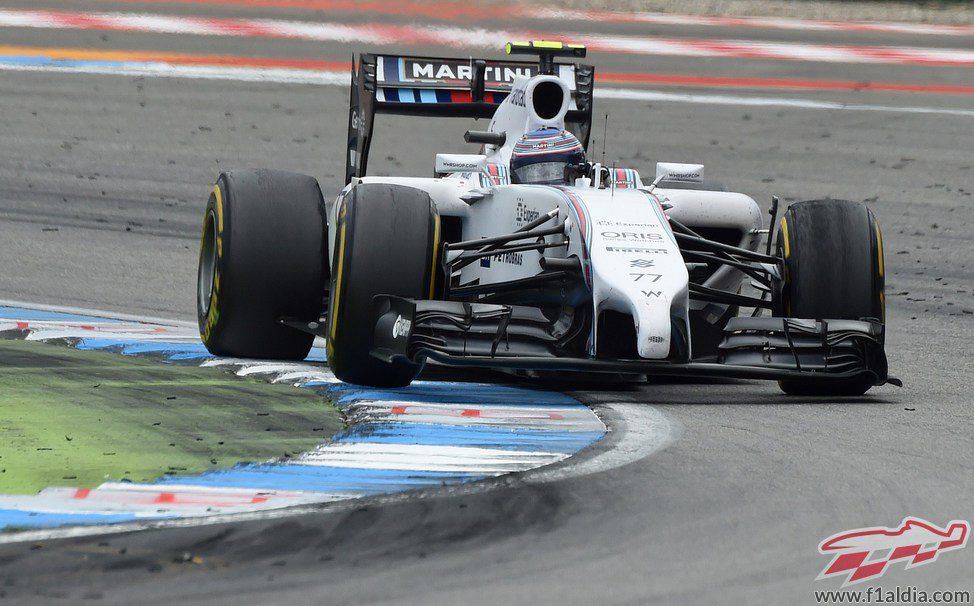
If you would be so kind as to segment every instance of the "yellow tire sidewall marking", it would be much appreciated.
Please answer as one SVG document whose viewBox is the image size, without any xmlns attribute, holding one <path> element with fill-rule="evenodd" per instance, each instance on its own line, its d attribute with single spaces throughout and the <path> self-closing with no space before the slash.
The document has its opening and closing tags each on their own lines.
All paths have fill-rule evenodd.
<svg viewBox="0 0 974 606">
<path fill-rule="evenodd" d="M 435 212 L 434 217 L 434 239 L 431 271 L 429 293 L 429 299 L 433 301 L 435 294 L 435 286 L 436 270 L 440 245 L 441 220 L 439 214 Z"/>
<path fill-rule="evenodd" d="M 785 217 L 782 217 L 779 224 L 780 228 L 780 238 L 783 242 L 784 256 L 785 260 L 788 260 L 790 256 L 790 240 L 787 222 Z M 787 263 L 784 266 L 784 287 L 787 288 L 789 281 L 789 273 Z M 785 299 L 785 313 L 790 316 L 791 314 L 791 308 L 790 299 Z"/>
<path fill-rule="evenodd" d="M 332 357 L 334 350 L 333 343 L 336 337 L 337 325 L 337 319 L 340 303 L 341 288 L 343 275 L 344 255 L 346 236 L 346 206 L 344 200 L 338 214 L 338 233 L 337 252 L 335 280 L 335 287 L 330 299 L 330 328 L 329 337 L 326 344 L 327 356 Z"/>
<path fill-rule="evenodd" d="M 219 296 L 221 281 L 220 268 L 223 255 L 223 237 L 224 223 L 223 198 L 221 189 L 218 182 L 213 189 L 215 203 L 216 225 L 217 230 L 215 243 L 217 260 L 214 267 L 213 286 L 208 307 L 207 317 L 201 337 L 204 342 L 209 342 L 212 331 L 218 323 L 220 315 L 219 308 Z M 204 221 L 204 231 L 207 225 Z"/>
<path fill-rule="evenodd" d="M 884 277 L 884 265 L 883 242 L 880 228 L 878 222 L 874 222 L 877 244 L 878 269 L 880 277 Z"/>
<path fill-rule="evenodd" d="M 880 278 L 883 282 L 879 292 L 879 297 L 881 308 L 882 320 L 885 324 L 885 273 L 884 260 L 883 243 L 880 226 L 874 219 L 874 227 L 876 236 L 877 250 L 878 273 Z"/>
<path fill-rule="evenodd" d="M 780 231 L 784 246 L 784 256 L 787 260 L 790 256 L 790 248 L 789 235 L 787 223 L 785 217 L 782 217 L 780 224 Z"/>
</svg>

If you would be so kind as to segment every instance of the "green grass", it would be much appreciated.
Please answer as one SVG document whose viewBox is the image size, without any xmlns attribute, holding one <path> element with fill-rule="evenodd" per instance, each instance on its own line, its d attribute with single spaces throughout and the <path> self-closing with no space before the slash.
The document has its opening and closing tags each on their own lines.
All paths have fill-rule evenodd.
<svg viewBox="0 0 974 606">
<path fill-rule="evenodd" d="M 111 353 L 80 351 L 63 345 L 0 339 L 0 493 L 33 493 L 49 485 L 92 487 L 109 480 L 149 481 L 167 473 L 184 474 L 229 467 L 240 461 L 259 461 L 309 450 L 343 428 L 339 412 L 332 403 L 308 390 L 237 377 L 218 369 L 176 365 Z"/>
</svg>

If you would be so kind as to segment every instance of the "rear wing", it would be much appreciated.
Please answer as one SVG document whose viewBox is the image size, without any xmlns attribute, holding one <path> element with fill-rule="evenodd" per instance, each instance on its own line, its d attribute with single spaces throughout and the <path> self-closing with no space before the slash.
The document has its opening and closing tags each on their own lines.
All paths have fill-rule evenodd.
<svg viewBox="0 0 974 606">
<path fill-rule="evenodd" d="M 353 62 L 351 78 L 345 184 L 354 178 L 365 176 L 376 113 L 465 118 L 490 118 L 509 93 L 515 76 L 532 77 L 544 69 L 551 69 L 570 86 L 572 98 L 565 120 L 566 125 L 587 148 L 591 128 L 594 67 L 580 64 L 548 64 L 525 61 L 443 58 L 362 54 Z"/>
</svg>

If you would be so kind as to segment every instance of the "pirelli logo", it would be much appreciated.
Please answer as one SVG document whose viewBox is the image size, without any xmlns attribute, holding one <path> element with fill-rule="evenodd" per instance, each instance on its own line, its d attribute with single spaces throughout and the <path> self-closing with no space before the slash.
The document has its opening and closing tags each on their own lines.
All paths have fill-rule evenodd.
<svg viewBox="0 0 974 606">
<path fill-rule="evenodd" d="M 663 248 L 654 248 L 632 247 L 606 247 L 606 252 L 627 253 L 639 253 L 662 254 L 667 254 L 667 249 Z"/>
</svg>

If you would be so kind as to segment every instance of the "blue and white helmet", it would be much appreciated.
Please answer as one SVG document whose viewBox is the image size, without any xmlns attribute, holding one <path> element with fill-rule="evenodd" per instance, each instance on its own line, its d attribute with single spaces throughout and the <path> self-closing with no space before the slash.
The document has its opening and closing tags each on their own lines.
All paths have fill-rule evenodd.
<svg viewBox="0 0 974 606">
<path fill-rule="evenodd" d="M 568 131 L 547 127 L 527 133 L 515 144 L 511 157 L 511 174 L 512 182 L 518 184 L 566 184 L 566 166 L 570 164 L 575 165 L 585 161 L 584 149 L 580 141 Z"/>
</svg>

